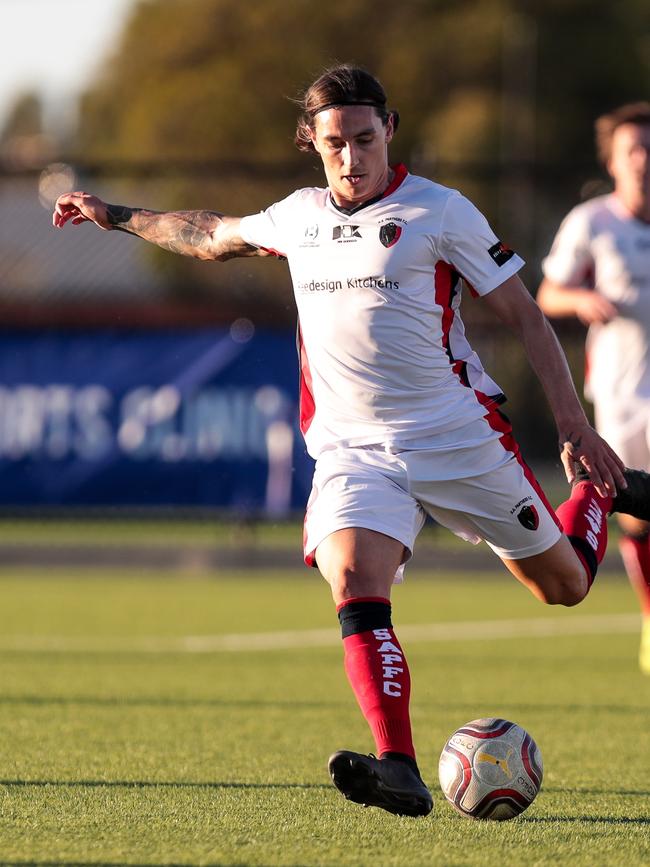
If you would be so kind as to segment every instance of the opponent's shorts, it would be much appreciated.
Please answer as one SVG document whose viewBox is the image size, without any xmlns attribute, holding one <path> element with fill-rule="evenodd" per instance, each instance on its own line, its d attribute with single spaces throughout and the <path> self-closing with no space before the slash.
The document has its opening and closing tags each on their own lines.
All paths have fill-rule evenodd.
<svg viewBox="0 0 650 867">
<path fill-rule="evenodd" d="M 627 405 L 614 406 L 609 402 L 594 402 L 595 426 L 599 433 L 624 462 L 626 466 L 650 471 L 650 400 L 642 403 L 638 401 L 631 402 Z"/>
<path fill-rule="evenodd" d="M 561 535 L 560 524 L 529 468 L 524 464 L 511 437 L 499 437 L 491 432 L 470 448 L 443 448 L 408 450 L 388 450 L 381 447 L 341 447 L 326 451 L 318 458 L 305 517 L 304 548 L 306 565 L 314 565 L 317 546 L 331 533 L 344 528 L 365 528 L 382 533 L 401 542 L 405 549 L 404 560 L 395 577 L 396 582 L 403 580 L 404 565 L 412 555 L 416 538 L 428 515 L 460 537 L 475 544 L 483 540 L 502 558 L 518 559 L 542 553 L 556 543 Z"/>
</svg>

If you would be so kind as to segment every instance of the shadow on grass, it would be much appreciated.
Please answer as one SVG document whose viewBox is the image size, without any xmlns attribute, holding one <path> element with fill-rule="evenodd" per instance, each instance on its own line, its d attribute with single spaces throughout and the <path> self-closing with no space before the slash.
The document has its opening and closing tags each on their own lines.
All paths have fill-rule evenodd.
<svg viewBox="0 0 650 867">
<path fill-rule="evenodd" d="M 544 784 L 543 789 L 543 793 L 553 793 L 583 795 L 607 795 L 630 796 L 650 796 L 650 790 L 621 790 L 597 788 L 565 787 L 548 787 Z"/>
<path fill-rule="evenodd" d="M 633 825 L 644 826 L 650 825 L 650 817 L 636 817 L 588 816 L 579 815 L 577 816 L 535 817 L 521 817 L 520 821 L 525 823 L 542 824 L 567 823 L 581 823 L 631 826 Z"/>
<path fill-rule="evenodd" d="M 29 788 L 30 787 L 44 788 L 48 787 L 87 788 L 129 788 L 133 789 L 162 788 L 190 788 L 217 789 L 267 789 L 330 790 L 332 785 L 317 783 L 261 783 L 206 781 L 183 781 L 99 780 L 36 780 L 0 779 L 0 786 Z"/>
<path fill-rule="evenodd" d="M 25 861 L 2 861 L 2 867 L 125 867 L 125 862 L 75 861 L 47 861 L 27 860 Z M 224 862 L 219 862 L 214 864 L 203 862 L 200 865 L 189 862 L 175 863 L 166 862 L 146 863 L 137 863 L 137 867 L 224 867 Z M 228 867 L 250 867 L 250 862 L 229 862 Z M 302 865 L 296 865 L 296 867 L 302 867 Z M 130 862 L 135 865 L 136 862 Z"/>
<path fill-rule="evenodd" d="M 73 705 L 105 707 L 213 707 L 254 708 L 258 707 L 291 709 L 300 708 L 348 708 L 352 711 L 351 701 L 313 700 L 191 698 L 124 696 L 44 696 L 26 695 L 0 696 L 0 705 L 66 706 Z M 508 704 L 499 713 L 511 718 L 519 714 L 533 714 L 567 712 L 573 713 L 585 711 L 618 714 L 648 714 L 648 706 L 637 706 L 594 704 Z M 476 703 L 439 703 L 420 701 L 415 706 L 421 710 L 433 710 L 439 712 L 463 712 L 469 719 L 476 711 Z"/>
<path fill-rule="evenodd" d="M 350 702 L 320 701 L 247 699 L 138 697 L 59 696 L 16 695 L 14 696 L 0 696 L 0 705 L 22 705 L 45 706 L 58 705 L 63 706 L 76 705 L 106 707 L 216 707 L 234 707 L 251 708 L 260 707 L 293 709 L 298 708 L 312 708 L 319 709 L 329 707 L 333 708 L 350 707 Z"/>
<path fill-rule="evenodd" d="M 617 714 L 648 714 L 648 706 L 585 703 L 587 704 L 563 703 L 550 704 L 536 703 L 535 704 L 503 702 L 499 716 L 510 714 L 510 718 L 516 714 L 540 714 L 564 712 L 599 712 Z M 432 709 L 442 712 L 457 711 L 471 714 L 476 712 L 476 703 L 438 703 L 433 701 L 421 700 L 416 703 L 416 707 L 427 710 Z"/>
</svg>

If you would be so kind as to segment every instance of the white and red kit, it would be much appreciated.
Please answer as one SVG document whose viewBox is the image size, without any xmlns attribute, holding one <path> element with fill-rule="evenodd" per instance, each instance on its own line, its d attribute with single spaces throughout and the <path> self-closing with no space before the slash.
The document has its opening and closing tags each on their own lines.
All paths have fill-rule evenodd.
<svg viewBox="0 0 650 867">
<path fill-rule="evenodd" d="M 559 228 L 550 252 L 543 262 L 543 275 L 555 283 L 594 289 L 616 306 L 619 314 L 608 323 L 589 326 L 586 345 L 585 395 L 594 402 L 597 429 L 629 466 L 650 468 L 650 445 L 648 441 L 650 426 L 650 225 L 634 217 L 613 193 L 580 204 L 569 213 Z"/>
<path fill-rule="evenodd" d="M 489 377 L 467 341 L 459 310 L 462 280 L 479 296 L 489 293 L 524 266 L 521 258 L 503 246 L 479 211 L 461 193 L 411 174 L 400 164 L 385 194 L 348 212 L 337 207 L 327 188 L 302 188 L 261 213 L 243 218 L 239 230 L 244 241 L 288 258 L 298 311 L 301 370 L 300 417 L 308 451 L 317 461 L 312 497 L 308 506 L 306 551 L 308 555 L 329 532 L 344 526 L 366 526 L 402 540 L 409 550 L 422 522 L 422 507 L 439 518 L 420 493 L 408 492 L 408 469 L 403 469 L 403 481 L 394 480 L 391 468 L 378 469 L 376 460 L 365 461 L 367 450 L 393 457 L 403 451 L 427 450 L 430 454 L 425 475 L 436 482 L 467 478 L 491 471 L 510 459 L 485 417 L 505 399 L 499 388 Z M 379 496 L 366 481 L 370 466 L 385 479 L 387 490 L 405 489 L 413 501 L 413 512 L 401 522 L 395 513 L 389 522 Z M 552 519 L 550 535 L 536 534 L 535 545 L 501 545 L 497 536 L 489 544 L 510 556 L 527 556 L 549 547 L 560 535 Z M 518 510 L 531 499 L 527 484 L 508 497 L 511 524 Z M 332 464 L 350 466 L 357 460 L 366 467 L 359 474 L 332 472 Z M 461 529 L 451 528 L 470 539 L 486 538 L 483 528 Z M 464 504 L 456 499 L 452 504 L 436 501 L 438 505 L 465 512 Z M 327 522 L 315 517 L 316 512 L 329 515 Z"/>
</svg>

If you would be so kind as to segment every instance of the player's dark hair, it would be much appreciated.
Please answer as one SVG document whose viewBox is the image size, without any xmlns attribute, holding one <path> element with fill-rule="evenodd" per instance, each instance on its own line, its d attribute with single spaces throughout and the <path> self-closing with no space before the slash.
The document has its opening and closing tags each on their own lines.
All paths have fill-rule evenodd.
<svg viewBox="0 0 650 867">
<path fill-rule="evenodd" d="M 368 105 L 374 107 L 385 126 L 392 115 L 394 129 L 398 129 L 399 117 L 398 111 L 386 109 L 387 98 L 381 83 L 372 75 L 363 68 L 347 64 L 327 68 L 307 89 L 298 101 L 302 111 L 297 124 L 295 143 L 300 151 L 314 151 L 311 134 L 315 128 L 315 118 L 318 113 L 328 108 L 350 105 Z"/>
<path fill-rule="evenodd" d="M 595 122 L 595 135 L 597 154 L 601 163 L 606 167 L 611 155 L 613 135 L 616 129 L 625 124 L 632 124 L 646 126 L 650 126 L 650 102 L 639 102 L 626 104 L 612 111 L 597 118 Z"/>
</svg>

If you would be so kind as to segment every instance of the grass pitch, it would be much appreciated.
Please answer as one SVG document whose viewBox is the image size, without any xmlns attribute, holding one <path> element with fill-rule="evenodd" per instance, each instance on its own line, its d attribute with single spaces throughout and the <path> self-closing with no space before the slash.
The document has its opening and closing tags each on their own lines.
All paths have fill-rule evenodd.
<svg viewBox="0 0 650 867">
<path fill-rule="evenodd" d="M 334 749 L 372 750 L 372 743 L 343 674 L 341 651 L 327 588 L 314 572 L 188 575 L 113 574 L 100 569 L 75 573 L 3 572 L 0 641 L 0 864 L 5 865 L 327 865 L 387 867 L 391 865 L 638 865 L 650 862 L 650 681 L 637 671 L 636 602 L 623 576 L 603 576 L 586 602 L 572 610 L 544 608 L 503 572 L 429 576 L 414 571 L 394 594 L 394 618 L 413 676 L 413 726 L 423 775 L 434 791 L 434 815 L 425 819 L 400 818 L 345 802 L 329 783 L 325 761 Z M 512 719 L 530 730 L 541 750 L 545 767 L 543 791 L 525 814 L 507 823 L 472 822 L 459 816 L 445 803 L 437 783 L 437 760 L 444 741 L 456 727 L 475 717 L 495 715 Z M 523 620 L 553 635 L 518 635 L 512 624 Z M 496 637 L 477 638 L 479 626 L 489 622 Z"/>
</svg>

